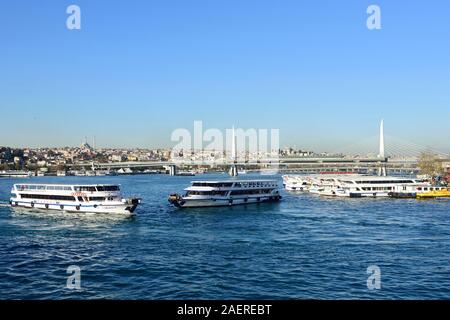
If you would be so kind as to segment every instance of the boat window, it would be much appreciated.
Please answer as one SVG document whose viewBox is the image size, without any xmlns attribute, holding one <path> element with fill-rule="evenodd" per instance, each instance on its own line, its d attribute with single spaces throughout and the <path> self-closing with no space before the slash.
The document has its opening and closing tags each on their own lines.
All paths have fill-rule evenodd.
<svg viewBox="0 0 450 320">
<path fill-rule="evenodd" d="M 92 186 L 78 186 L 74 187 L 75 191 L 80 191 L 95 192 L 96 190 L 96 188 Z"/>
<path fill-rule="evenodd" d="M 47 186 L 46 189 L 48 190 L 65 191 L 70 191 L 71 189 L 71 187 L 69 186 Z"/>
<path fill-rule="evenodd" d="M 90 196 L 89 201 L 104 201 L 107 199 L 104 197 L 91 197 Z"/>
<path fill-rule="evenodd" d="M 28 199 L 39 199 L 46 200 L 65 201 L 75 201 L 75 198 L 72 196 L 51 195 L 35 194 L 23 194 L 22 193 L 21 198 Z"/>
<path fill-rule="evenodd" d="M 119 186 L 97 186 L 97 191 L 101 192 L 106 191 L 120 191 Z"/>
<path fill-rule="evenodd" d="M 215 187 L 219 188 L 226 187 L 232 187 L 233 183 L 218 183 L 200 182 L 195 182 L 194 181 L 193 186 L 204 187 Z"/>
<path fill-rule="evenodd" d="M 189 191 L 185 194 L 188 196 L 195 195 L 205 195 L 222 196 L 226 196 L 228 192 L 226 191 Z"/>
<path fill-rule="evenodd" d="M 247 195 L 262 194 L 266 194 L 271 192 L 273 190 L 271 189 L 257 189 L 253 190 L 235 190 L 231 191 L 230 195 Z"/>
<path fill-rule="evenodd" d="M 406 184 L 415 183 L 411 180 L 372 180 L 374 181 L 367 180 L 369 181 L 361 180 L 357 180 L 359 181 L 355 181 L 355 183 L 360 184 Z M 352 183 L 350 182 L 344 181 L 347 183 Z"/>
</svg>

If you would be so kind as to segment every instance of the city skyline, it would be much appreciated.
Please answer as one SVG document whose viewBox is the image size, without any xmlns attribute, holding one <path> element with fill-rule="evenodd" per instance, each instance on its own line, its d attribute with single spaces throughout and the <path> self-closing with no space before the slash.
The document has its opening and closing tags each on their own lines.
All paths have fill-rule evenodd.
<svg viewBox="0 0 450 320">
<path fill-rule="evenodd" d="M 368 1 L 349 1 L 344 8 L 338 3 L 317 4 L 286 0 L 282 5 L 261 1 L 214 3 L 203 1 L 188 4 L 181 1 L 166 3 L 136 1 L 134 6 L 119 3 L 76 1 L 82 12 L 81 30 L 69 30 L 65 27 L 67 2 L 25 3 L 19 1 L 3 5 L 0 15 L 0 34 L 7 49 L 0 52 L 0 62 L 2 66 L 0 107 L 3 120 L 0 129 L 0 145 L 15 147 L 49 147 L 78 146 L 86 136 L 96 136 L 98 147 L 149 148 L 171 148 L 175 143 L 170 141 L 171 132 L 178 128 L 192 129 L 194 120 L 202 120 L 207 128 L 227 129 L 233 125 L 243 128 L 280 129 L 280 147 L 294 146 L 319 152 L 332 151 L 352 144 L 355 140 L 376 136 L 380 119 L 385 118 L 387 134 L 450 153 L 446 130 L 450 116 L 450 100 L 448 88 L 450 83 L 450 22 L 445 17 L 450 8 L 447 1 L 433 1 L 426 6 L 420 3 L 392 3 L 376 0 L 382 11 L 382 30 L 367 30 L 366 25 Z"/>
</svg>

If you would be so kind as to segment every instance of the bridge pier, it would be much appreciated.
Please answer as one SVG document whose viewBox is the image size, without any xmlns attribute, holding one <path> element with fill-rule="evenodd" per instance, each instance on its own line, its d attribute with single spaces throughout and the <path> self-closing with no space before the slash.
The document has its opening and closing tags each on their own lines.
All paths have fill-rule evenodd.
<svg viewBox="0 0 450 320">
<path fill-rule="evenodd" d="M 378 170 L 378 175 L 384 177 L 388 176 L 387 175 L 387 159 L 384 160 L 386 161 L 380 162 Z"/>
<path fill-rule="evenodd" d="M 178 175 L 177 174 L 177 167 L 175 165 L 171 165 L 167 167 L 169 167 L 169 175 L 172 176 Z"/>
</svg>

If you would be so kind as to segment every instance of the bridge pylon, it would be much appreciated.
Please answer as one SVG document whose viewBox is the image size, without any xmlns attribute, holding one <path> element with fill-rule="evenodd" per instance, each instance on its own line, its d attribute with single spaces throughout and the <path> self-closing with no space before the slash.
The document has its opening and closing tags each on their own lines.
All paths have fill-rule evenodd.
<svg viewBox="0 0 450 320">
<path fill-rule="evenodd" d="M 387 160 L 385 153 L 385 146 L 384 127 L 384 121 L 382 118 L 380 126 L 379 154 L 378 157 L 383 160 L 381 160 L 379 166 L 378 175 L 381 176 L 387 176 L 387 170 L 386 166 Z"/>
</svg>

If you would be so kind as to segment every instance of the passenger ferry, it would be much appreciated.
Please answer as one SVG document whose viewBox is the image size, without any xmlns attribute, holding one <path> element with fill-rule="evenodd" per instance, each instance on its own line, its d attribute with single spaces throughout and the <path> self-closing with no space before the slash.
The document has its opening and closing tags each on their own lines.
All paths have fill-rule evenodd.
<svg viewBox="0 0 450 320">
<path fill-rule="evenodd" d="M 301 191 L 301 192 L 305 191 L 309 191 L 309 187 L 311 186 L 311 181 L 309 181 L 307 176 L 293 175 L 287 175 L 282 177 L 283 181 L 284 188 L 288 191 Z"/>
<path fill-rule="evenodd" d="M 0 171 L 0 178 L 4 177 L 9 178 L 28 178 L 33 176 L 33 173 L 31 172 L 25 171 L 7 170 L 9 171 Z"/>
<path fill-rule="evenodd" d="M 422 190 L 431 186 L 431 184 L 423 180 L 411 178 L 393 177 L 365 176 L 358 177 L 340 178 L 332 188 L 328 191 L 327 196 L 331 193 L 336 196 L 357 198 L 366 197 L 387 197 L 391 196 L 395 193 L 411 194 L 420 192 Z"/>
<path fill-rule="evenodd" d="M 47 184 L 15 184 L 11 192 L 10 205 L 14 208 L 39 209 L 46 210 L 56 210 L 69 212 L 92 213 L 107 213 L 132 215 L 141 201 L 137 198 L 123 199 L 119 185 L 69 185 Z"/>
<path fill-rule="evenodd" d="M 331 174 L 325 173 L 327 174 L 301 175 L 287 175 L 283 176 L 283 184 L 287 192 L 288 191 L 295 191 L 308 192 L 318 194 L 323 194 L 328 192 L 330 188 L 334 187 L 339 183 L 339 179 L 347 178 L 352 177 L 360 177 L 363 175 L 351 173 L 341 173 Z"/>
<path fill-rule="evenodd" d="M 209 207 L 228 206 L 255 203 L 270 202 L 275 202 L 281 199 L 278 189 L 278 182 L 275 180 L 227 180 L 225 181 L 194 181 L 191 186 L 185 189 L 186 193 L 184 195 L 174 194 L 170 195 L 168 201 L 175 206 L 180 208 L 191 207 Z"/>
<path fill-rule="evenodd" d="M 433 188 L 428 188 L 419 193 L 417 193 L 417 198 L 420 199 L 431 199 L 446 198 L 450 198 L 450 188 L 446 187 L 431 187 Z"/>
</svg>

